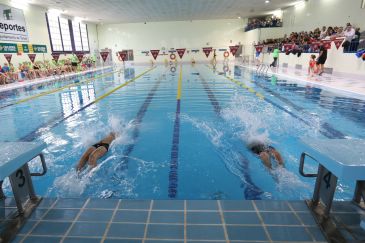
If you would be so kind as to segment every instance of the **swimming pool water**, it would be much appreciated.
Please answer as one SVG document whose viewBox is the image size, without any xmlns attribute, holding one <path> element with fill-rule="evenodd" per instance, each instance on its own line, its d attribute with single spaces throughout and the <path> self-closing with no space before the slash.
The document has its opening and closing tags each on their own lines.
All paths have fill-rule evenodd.
<svg viewBox="0 0 365 243">
<path fill-rule="evenodd" d="M 301 177 L 298 172 L 299 156 L 303 151 L 301 137 L 337 139 L 365 138 L 365 102 L 314 87 L 299 85 L 292 81 L 258 75 L 241 67 L 230 65 L 228 73 L 223 65 L 218 65 L 215 70 L 203 64 L 193 66 L 187 64 L 174 68 L 159 66 L 153 68 L 145 66 L 131 66 L 120 71 L 116 68 L 82 76 L 75 79 L 0 93 L 0 137 L 1 141 L 43 141 L 47 143 L 46 158 L 49 169 L 47 175 L 41 178 L 34 178 L 37 193 L 49 197 L 103 197 L 145 199 L 302 199 L 311 197 L 315 180 Z M 87 147 L 99 140 L 111 130 L 118 131 L 119 137 L 112 145 L 108 154 L 99 160 L 97 169 L 76 175 L 75 165 Z M 275 168 L 271 171 L 265 168 L 259 159 L 246 148 L 245 144 L 252 139 L 268 140 L 283 156 L 286 168 Z M 353 187 L 352 183 L 340 181 L 336 199 L 351 199 Z M 314 161 L 309 161 L 306 170 L 315 171 L 317 166 Z M 38 170 L 38 164 L 32 163 L 31 170 Z M 122 87 L 125 82 L 136 77 L 134 81 Z M 141 77 L 137 76 L 146 70 L 150 70 Z M 10 193 L 7 181 L 6 192 Z M 101 75 L 104 77 L 90 80 Z"/>
</svg>

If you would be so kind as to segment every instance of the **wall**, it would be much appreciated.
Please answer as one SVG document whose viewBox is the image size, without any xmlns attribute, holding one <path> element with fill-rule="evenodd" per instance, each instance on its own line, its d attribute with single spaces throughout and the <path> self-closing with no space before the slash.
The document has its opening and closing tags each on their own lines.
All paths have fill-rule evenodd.
<svg viewBox="0 0 365 243">
<path fill-rule="evenodd" d="M 207 60 L 200 48 L 210 46 L 217 48 L 228 48 L 229 45 L 234 45 L 244 41 L 243 20 L 235 19 L 230 20 L 188 21 L 164 22 L 141 23 L 121 24 L 110 24 L 98 25 L 99 44 L 100 48 L 111 48 L 113 51 L 113 57 L 116 61 L 116 52 L 125 49 L 134 49 L 135 61 L 140 62 L 148 62 L 153 59 L 151 56 L 147 57 L 140 51 L 148 51 L 152 49 L 162 49 L 163 47 L 167 50 L 171 48 L 186 48 L 190 49 L 195 48 L 201 51 L 196 54 L 188 53 L 183 59 L 189 62 L 193 56 L 195 60 Z M 223 53 L 217 53 L 217 59 L 223 59 Z M 159 56 L 157 61 L 162 61 L 168 57 Z"/>
<path fill-rule="evenodd" d="M 44 59 L 51 59 L 51 49 L 48 32 L 45 14 L 47 10 L 43 8 L 37 6 L 31 5 L 26 5 L 23 10 L 24 15 L 28 31 L 29 39 L 29 44 L 43 44 L 47 45 L 47 49 L 48 53 L 44 54 Z M 90 48 L 91 52 L 94 52 L 94 49 L 98 49 L 97 33 L 95 24 L 87 23 L 88 25 L 89 40 Z M 12 61 L 16 66 L 18 62 L 29 61 L 27 54 L 22 54 L 21 56 L 17 56 L 17 54 L 13 53 Z M 19 6 L 14 6 L 8 1 L 0 0 L 0 3 L 3 4 L 19 8 Z M 0 65 L 6 62 L 4 55 L 0 54 Z M 43 60 L 43 54 L 37 54 L 36 60 Z M 61 59 L 66 57 L 62 55 L 60 58 Z"/>
<path fill-rule="evenodd" d="M 360 27 L 363 31 L 365 28 L 365 9 L 360 8 L 362 0 L 308 0 L 310 1 L 296 7 L 291 7 L 283 11 L 283 21 L 285 33 L 290 33 L 294 31 L 313 30 L 318 27 L 327 26 L 345 26 L 348 21 L 355 26 Z"/>
</svg>

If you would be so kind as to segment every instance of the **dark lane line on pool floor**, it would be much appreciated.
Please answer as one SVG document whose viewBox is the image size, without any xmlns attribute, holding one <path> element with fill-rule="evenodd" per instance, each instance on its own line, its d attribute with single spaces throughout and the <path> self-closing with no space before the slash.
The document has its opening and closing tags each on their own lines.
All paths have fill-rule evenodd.
<svg viewBox="0 0 365 243">
<path fill-rule="evenodd" d="M 243 175 L 245 181 L 245 185 L 244 194 L 246 200 L 257 200 L 262 199 L 261 195 L 264 193 L 252 180 L 251 176 L 249 173 L 249 162 L 248 160 L 242 153 L 238 152 L 238 153 L 242 167 L 241 171 Z M 218 118 L 223 122 L 224 122 L 224 120 L 221 116 L 221 108 L 218 101 L 215 96 L 213 92 L 210 88 L 209 85 L 201 74 L 199 72 L 199 77 L 203 85 L 203 87 Z"/>
<path fill-rule="evenodd" d="M 307 116 L 309 117 L 316 118 L 313 114 L 308 113 L 304 108 L 295 104 L 286 98 L 281 96 L 281 95 L 267 87 L 254 80 L 254 83 L 259 87 L 275 97 L 283 102 L 288 105 L 292 107 L 299 112 L 301 112 Z M 345 135 L 341 132 L 334 128 L 328 123 L 327 122 L 323 122 L 322 124 L 321 122 L 321 128 L 320 132 L 325 136 L 329 138 L 336 139 L 344 139 Z"/>
<path fill-rule="evenodd" d="M 103 99 L 118 90 L 124 87 L 138 79 L 154 69 L 155 68 L 152 68 L 145 71 L 134 78 L 120 85 L 99 97 L 77 110 L 65 117 L 63 113 L 52 118 L 52 119 L 41 125 L 33 131 L 29 133 L 25 136 L 19 139 L 18 141 L 23 141 L 28 142 L 33 141 L 42 133 L 55 127 L 66 120 L 73 116 L 77 114 L 81 111 L 87 108 Z"/>
<path fill-rule="evenodd" d="M 261 99 L 262 99 L 268 103 L 290 115 L 295 118 L 301 121 L 310 127 L 312 127 L 312 123 L 309 121 L 305 120 L 299 116 L 290 111 L 274 102 L 269 99 L 261 94 L 255 91 L 250 87 L 246 86 L 247 85 L 242 82 L 240 82 L 232 78 L 226 76 L 222 76 L 225 78 L 229 80 L 237 85 L 246 89 L 252 93 L 253 93 Z M 330 124 L 326 123 L 322 123 L 319 132 L 326 137 L 332 139 L 337 138 L 344 139 L 345 135 L 333 128 Z M 211 69 L 207 64 L 207 66 L 211 71 Z M 289 102 L 288 105 L 290 106 Z"/>
<path fill-rule="evenodd" d="M 132 134 L 132 139 L 133 143 L 130 144 L 124 149 L 123 154 L 123 158 L 120 162 L 120 169 L 123 170 L 128 169 L 129 157 L 129 156 L 133 151 L 136 144 L 135 144 L 137 139 L 138 139 L 140 132 L 140 127 L 146 112 L 147 112 L 148 108 L 152 101 L 156 92 L 158 89 L 161 83 L 162 79 L 165 74 L 162 74 L 158 79 L 152 88 L 149 92 L 146 98 L 140 108 L 134 120 L 133 121 L 134 128 Z"/>
<path fill-rule="evenodd" d="M 177 193 L 178 181 L 178 166 L 179 152 L 180 130 L 180 113 L 181 103 L 182 81 L 182 66 L 180 66 L 180 70 L 178 82 L 177 97 L 176 96 L 177 101 L 176 106 L 175 119 L 173 131 L 172 145 L 171 150 L 170 166 L 169 179 L 168 194 L 169 198 L 175 198 Z"/>
</svg>

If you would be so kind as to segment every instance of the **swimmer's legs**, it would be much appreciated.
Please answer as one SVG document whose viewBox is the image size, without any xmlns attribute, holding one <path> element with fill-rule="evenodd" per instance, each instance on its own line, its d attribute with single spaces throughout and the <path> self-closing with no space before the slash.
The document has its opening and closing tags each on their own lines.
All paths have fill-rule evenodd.
<svg viewBox="0 0 365 243">
<path fill-rule="evenodd" d="M 93 147 L 89 147 L 91 148 L 88 148 L 81 158 L 76 168 L 77 171 L 81 171 L 84 166 L 85 166 L 87 161 L 88 161 L 90 154 L 96 150 L 97 149 Z"/>
<path fill-rule="evenodd" d="M 93 168 L 97 166 L 97 160 L 103 156 L 103 155 L 107 153 L 107 149 L 103 146 L 100 146 L 91 153 L 88 160 L 88 163 L 91 168 Z"/>
<path fill-rule="evenodd" d="M 272 169 L 272 165 L 270 159 L 270 154 L 267 152 L 262 152 L 259 154 L 260 158 L 264 164 L 267 168 Z"/>
<path fill-rule="evenodd" d="M 283 166 L 284 164 L 284 162 L 281 155 L 277 150 L 273 149 L 270 151 L 272 156 L 275 158 L 278 163 L 278 164 Z"/>
</svg>

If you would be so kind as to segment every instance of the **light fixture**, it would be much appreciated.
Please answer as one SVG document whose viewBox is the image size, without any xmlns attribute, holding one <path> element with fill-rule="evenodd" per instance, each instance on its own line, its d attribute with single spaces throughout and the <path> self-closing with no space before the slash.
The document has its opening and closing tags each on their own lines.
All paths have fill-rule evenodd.
<svg viewBox="0 0 365 243">
<path fill-rule="evenodd" d="M 265 0 L 266 5 L 267 4 L 270 3 L 270 0 Z"/>
<path fill-rule="evenodd" d="M 61 10 L 55 9 L 50 9 L 47 11 L 48 15 L 54 16 L 58 16 L 63 12 Z"/>
<path fill-rule="evenodd" d="M 241 19 L 240 15 L 239 17 L 238 15 L 238 19 Z"/>
<path fill-rule="evenodd" d="M 10 3 L 13 7 L 21 9 L 26 9 L 28 8 L 29 0 L 11 0 Z"/>
<path fill-rule="evenodd" d="M 74 22 L 79 23 L 83 21 L 84 19 L 85 21 L 85 18 L 79 17 L 74 17 Z"/>
</svg>

